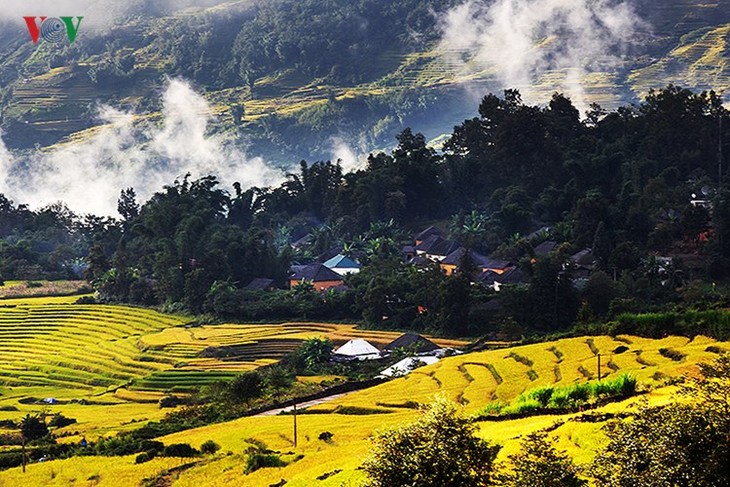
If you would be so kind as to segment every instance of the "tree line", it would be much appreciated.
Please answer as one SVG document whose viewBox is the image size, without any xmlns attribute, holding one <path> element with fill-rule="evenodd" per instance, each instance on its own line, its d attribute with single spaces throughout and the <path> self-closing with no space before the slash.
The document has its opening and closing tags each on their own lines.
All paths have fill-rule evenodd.
<svg viewBox="0 0 730 487">
<path fill-rule="evenodd" d="M 398 135 L 395 150 L 369 155 L 365 168 L 345 174 L 337 161 L 304 162 L 277 187 L 243 189 L 236 182 L 229 192 L 212 175 L 195 181 L 183 176 L 140 205 L 132 188 L 123 190 L 118 203 L 120 218 L 78 217 L 61 205 L 34 211 L 3 198 L 0 208 L 0 275 L 13 279 L 69 276 L 82 270 L 104 299 L 235 317 L 265 319 L 275 317 L 363 318 L 368 324 L 463 334 L 560 330 L 575 323 L 610 318 L 626 312 L 720 307 L 726 301 L 723 282 L 730 271 L 730 200 L 720 168 L 726 161 L 728 133 L 727 112 L 714 92 L 697 93 L 674 86 L 650 92 L 642 102 L 609 113 L 594 104 L 583 120 L 569 99 L 557 93 L 545 107 L 526 104 L 515 89 L 483 97 L 476 116 L 457 125 L 440 151 L 428 145 L 423 135 L 406 128 Z M 529 285 L 509 286 L 498 293 L 481 286 L 472 286 L 470 271 L 447 277 L 435 266 L 414 266 L 405 262 L 400 248 L 434 220 L 456 240 L 475 251 L 513 262 L 522 269 Z M 356 257 L 365 265 L 361 273 L 346 280 L 349 291 L 321 295 L 306 287 L 271 294 L 246 292 L 243 287 L 254 278 L 268 277 L 285 287 L 291 264 L 312 262 L 333 249 Z M 597 262 L 593 273 L 578 289 L 564 266 L 570 254 L 590 247 Z M 546 238 L 558 244 L 549 256 L 536 256 L 534 247 Z M 293 247 L 289 244 L 309 234 L 309 245 Z"/>
</svg>

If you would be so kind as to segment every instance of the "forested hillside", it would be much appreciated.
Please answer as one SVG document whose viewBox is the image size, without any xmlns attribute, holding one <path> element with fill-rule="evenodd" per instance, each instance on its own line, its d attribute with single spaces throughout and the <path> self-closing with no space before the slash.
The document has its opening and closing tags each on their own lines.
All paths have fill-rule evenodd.
<svg viewBox="0 0 730 487">
<path fill-rule="evenodd" d="M 306 162 L 280 186 L 245 190 L 234 181 L 218 181 L 213 175 L 197 180 L 186 177 L 171 183 L 146 202 L 138 202 L 132 187 L 122 191 L 118 206 L 120 220 L 75 216 L 61 205 L 34 212 L 5 200 L 1 215 L 4 240 L 0 249 L 0 272 L 8 279 L 85 276 L 95 285 L 101 299 L 153 305 L 248 319 L 292 318 L 363 319 L 370 325 L 422 329 L 454 335 L 514 334 L 561 330 L 575 324 L 620 318 L 623 312 L 684 311 L 726 306 L 725 282 L 730 273 L 730 201 L 725 187 L 730 122 L 716 95 L 672 86 L 651 93 L 639 106 L 626 106 L 608 114 L 595 106 L 584 122 L 568 98 L 556 94 L 546 108 L 525 104 L 516 90 L 484 97 L 475 116 L 455 127 L 440 153 L 427 146 L 423 136 L 406 128 L 398 137 L 395 151 L 370 155 L 365 169 L 343 175 L 340 165 L 329 161 Z M 342 252 L 363 264 L 362 272 L 344 278 L 345 288 L 320 293 L 302 284 L 287 291 L 255 292 L 244 289 L 254 278 L 269 278 L 273 287 L 288 288 L 294 266 L 322 262 Z M 427 259 L 408 257 L 415 234 L 434 222 L 447 237 L 470 253 L 451 256 L 454 272 Z M 508 269 L 517 277 L 501 290 L 493 281 L 508 283 L 498 276 L 482 283 L 487 268 Z M 716 318 L 708 318 L 694 331 L 723 335 L 709 330 Z M 665 318 L 666 326 L 680 326 L 682 317 Z"/>
<path fill-rule="evenodd" d="M 75 43 L 69 45 L 31 44 L 22 24 L 6 23 L 0 38 L 0 69 L 3 139 L 11 148 L 49 146 L 63 140 L 83 140 L 95 133 L 86 129 L 100 124 L 96 101 L 144 115 L 142 120 L 159 120 L 159 89 L 166 76 L 189 78 L 211 103 L 215 120 L 213 130 L 246 144 L 251 155 L 262 155 L 273 164 L 288 166 L 300 159 L 331 158 L 343 140 L 355 154 L 390 146 L 395 136 L 406 126 L 417 126 L 429 140 L 450 132 L 451 127 L 469 114 L 473 106 L 486 92 L 518 87 L 526 94 L 527 86 L 515 86 L 494 68 L 479 65 L 477 52 L 461 51 L 442 42 L 448 33 L 447 17 L 461 2 L 454 0 L 404 1 L 360 0 L 251 1 L 247 0 L 177 11 L 151 7 L 148 2 L 131 3 L 128 9 L 102 27 L 82 29 Z M 637 0 L 628 3 L 631 31 L 621 35 L 621 46 L 599 45 L 584 55 L 620 55 L 623 61 L 585 70 L 579 82 L 586 100 L 573 100 L 577 105 L 594 101 L 613 109 L 670 82 L 693 88 L 722 90 L 728 86 L 727 27 L 730 5 L 725 0 L 702 4 L 687 1 L 653 2 Z M 542 3 L 532 0 L 521 2 L 477 2 L 489 13 L 493 5 L 523 5 L 535 11 L 535 25 L 556 23 L 556 27 L 530 39 L 544 51 L 546 67 L 538 69 L 528 81 L 531 96 L 546 102 L 573 62 L 590 64 L 591 59 L 552 60 L 578 47 L 582 37 L 560 37 L 560 11 L 550 13 Z M 620 2 L 604 2 L 608 13 Z M 474 17 L 475 26 L 488 19 Z"/>
</svg>

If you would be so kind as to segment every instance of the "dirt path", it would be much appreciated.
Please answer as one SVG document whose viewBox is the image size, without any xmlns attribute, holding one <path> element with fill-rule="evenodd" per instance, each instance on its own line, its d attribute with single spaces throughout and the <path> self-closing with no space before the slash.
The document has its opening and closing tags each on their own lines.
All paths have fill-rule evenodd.
<svg viewBox="0 0 730 487">
<path fill-rule="evenodd" d="M 329 396 L 300 403 L 297 406 L 298 410 L 328 402 L 329 401 L 343 397 L 351 393 L 340 393 Z M 271 416 L 279 414 L 281 412 L 287 412 L 293 410 L 293 406 L 286 406 L 288 407 L 274 409 L 270 410 L 254 415 L 255 416 Z"/>
</svg>

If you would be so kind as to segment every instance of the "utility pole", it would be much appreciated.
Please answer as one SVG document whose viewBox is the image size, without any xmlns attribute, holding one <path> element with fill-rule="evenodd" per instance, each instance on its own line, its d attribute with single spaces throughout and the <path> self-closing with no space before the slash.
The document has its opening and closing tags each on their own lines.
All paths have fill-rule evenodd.
<svg viewBox="0 0 730 487">
<path fill-rule="evenodd" d="M 297 407 L 296 402 L 294 402 L 293 406 L 294 434 L 294 446 L 296 449 L 297 445 Z"/>
<path fill-rule="evenodd" d="M 22 472 L 25 473 L 26 471 L 26 441 L 25 434 L 22 434 Z"/>
<path fill-rule="evenodd" d="M 597 355 L 597 365 L 598 379 L 600 382 L 601 378 L 601 355 L 599 352 Z"/>
</svg>

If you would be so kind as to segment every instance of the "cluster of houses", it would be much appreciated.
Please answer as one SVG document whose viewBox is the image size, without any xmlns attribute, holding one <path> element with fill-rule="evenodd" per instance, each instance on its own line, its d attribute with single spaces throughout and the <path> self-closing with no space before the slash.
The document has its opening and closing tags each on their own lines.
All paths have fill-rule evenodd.
<svg viewBox="0 0 730 487">
<path fill-rule="evenodd" d="M 520 269 L 512 262 L 484 256 L 472 250 L 468 250 L 456 242 L 445 238 L 443 234 L 438 228 L 432 226 L 416 235 L 414 245 L 403 246 L 403 253 L 407 262 L 417 265 L 426 265 L 436 262 L 446 275 L 452 275 L 464 258 L 466 251 L 479 271 L 476 280 L 497 290 L 503 284 L 517 284 L 525 282 L 525 277 Z"/>
<path fill-rule="evenodd" d="M 462 261 L 467 251 L 478 271 L 475 280 L 498 291 L 502 285 L 525 283 L 527 279 L 523 272 L 514 262 L 488 257 L 467 249 L 456 242 L 445 237 L 442 231 L 432 225 L 415 236 L 414 242 L 402 248 L 403 260 L 417 266 L 424 266 L 436 263 L 446 275 L 452 275 Z M 339 253 L 321 262 L 304 265 L 292 265 L 289 280 L 289 287 L 293 288 L 305 282 L 310 283 L 319 293 L 328 290 L 340 291 L 348 289 L 343 282 L 346 275 L 358 273 L 362 267 L 355 259 Z M 570 272 L 573 278 L 578 281 L 587 279 L 596 266 L 596 260 L 591 250 L 586 248 L 572 255 L 564 270 Z M 534 258 L 543 257 L 555 250 L 558 244 L 554 241 L 546 239 L 534 247 Z M 273 289 L 275 284 L 272 279 L 255 279 L 246 286 L 246 290 L 264 290 Z"/>
<path fill-rule="evenodd" d="M 440 347 L 423 336 L 412 333 L 405 333 L 390 343 L 379 349 L 364 339 L 352 339 L 333 351 L 333 360 L 343 362 L 357 360 L 377 360 L 389 357 L 393 353 L 399 350 L 407 351 L 411 355 L 380 372 L 379 376 L 386 377 L 393 377 L 407 374 L 412 370 L 418 367 L 435 363 L 445 356 L 462 353 L 453 349 Z"/>
</svg>

